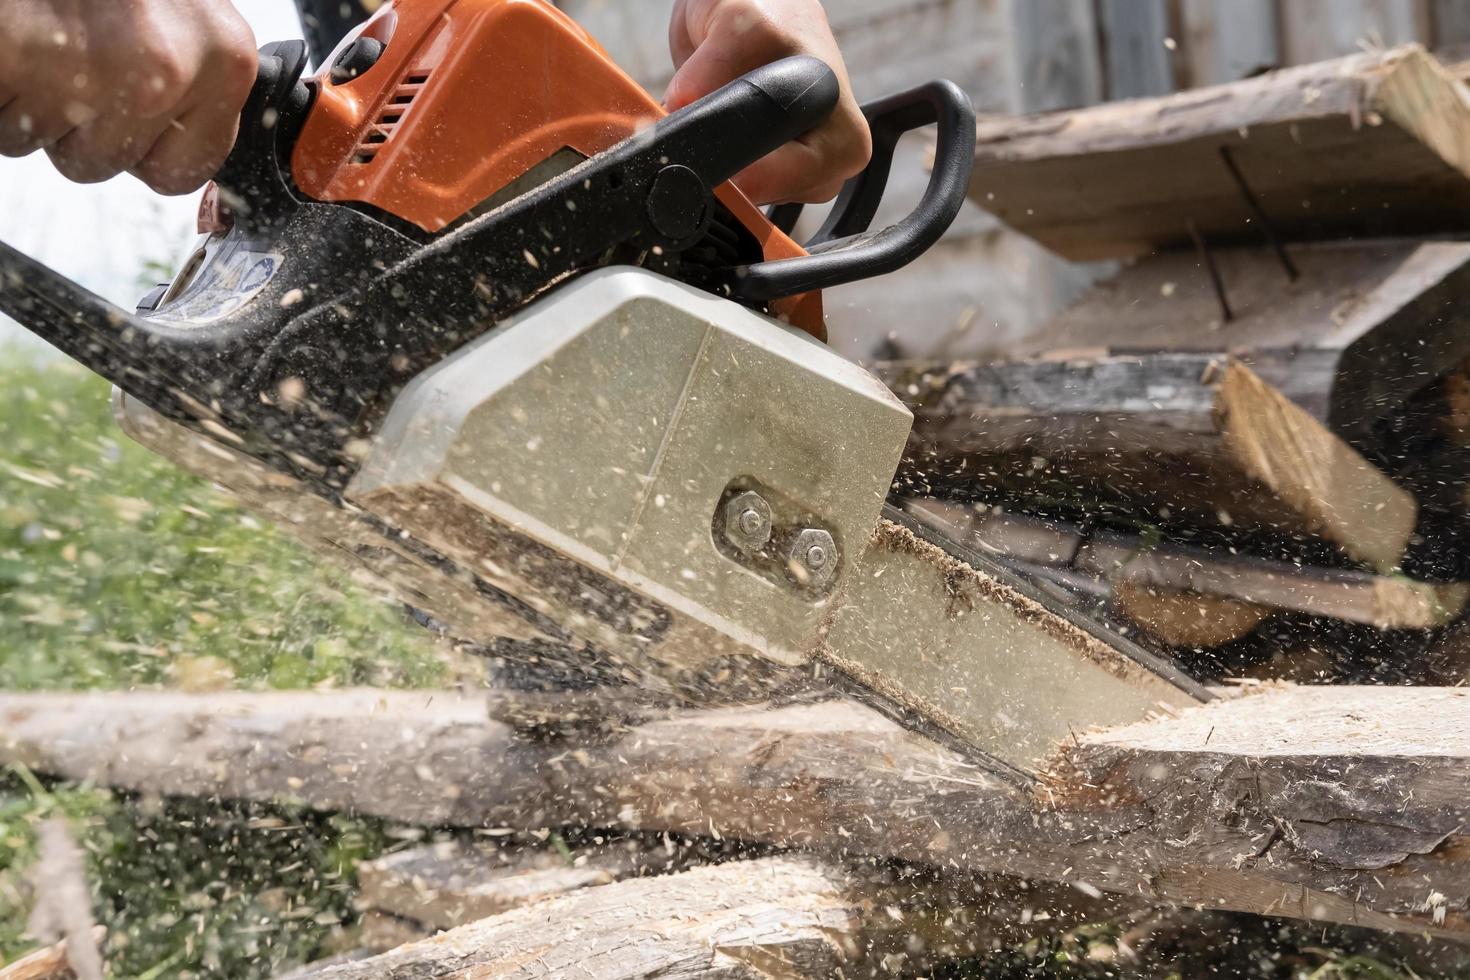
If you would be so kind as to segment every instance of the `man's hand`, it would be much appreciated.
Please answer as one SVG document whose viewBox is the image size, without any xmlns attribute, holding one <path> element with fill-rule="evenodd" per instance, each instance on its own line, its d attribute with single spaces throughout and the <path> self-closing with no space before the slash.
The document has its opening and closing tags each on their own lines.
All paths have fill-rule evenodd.
<svg viewBox="0 0 1470 980">
<path fill-rule="evenodd" d="M 854 98 L 841 55 L 819 0 L 676 0 L 670 30 L 671 51 L 678 70 L 664 99 L 671 111 L 695 101 L 753 69 L 788 56 L 803 54 L 819 57 L 837 73 L 843 90 L 838 107 L 826 123 L 744 171 L 735 181 L 758 204 L 798 201 L 817 204 L 835 197 L 845 180 L 861 171 L 871 156 L 871 137 L 864 117 Z"/>
<path fill-rule="evenodd" d="M 6 23 L 0 34 L 0 154 L 17 158 L 44 148 L 61 174 L 79 182 L 99 182 L 126 171 L 134 174 L 161 194 L 183 194 L 195 189 L 215 174 L 234 144 L 240 112 L 256 77 L 258 62 L 253 33 L 228 0 L 11 0 L 5 6 Z"/>
</svg>

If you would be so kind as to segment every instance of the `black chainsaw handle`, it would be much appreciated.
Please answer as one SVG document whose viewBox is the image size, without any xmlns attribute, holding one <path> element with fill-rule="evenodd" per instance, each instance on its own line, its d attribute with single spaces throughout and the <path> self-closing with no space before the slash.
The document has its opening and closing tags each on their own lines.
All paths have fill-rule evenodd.
<svg viewBox="0 0 1470 980">
<path fill-rule="evenodd" d="M 810 256 L 754 264 L 740 270 L 734 289 L 736 298 L 749 301 L 765 301 L 878 276 L 903 268 L 934 245 L 954 221 L 965 199 L 974 158 L 975 114 L 970 98 L 953 82 L 940 80 L 864 105 L 863 110 L 873 135 L 873 156 L 867 168 L 844 186 L 828 219 L 806 246 Z M 935 162 L 926 191 L 917 208 L 904 220 L 876 232 L 868 231 L 886 190 L 898 141 L 909 132 L 936 123 L 938 131 Z M 789 233 L 804 207 L 799 203 L 772 208 L 772 221 Z"/>
</svg>

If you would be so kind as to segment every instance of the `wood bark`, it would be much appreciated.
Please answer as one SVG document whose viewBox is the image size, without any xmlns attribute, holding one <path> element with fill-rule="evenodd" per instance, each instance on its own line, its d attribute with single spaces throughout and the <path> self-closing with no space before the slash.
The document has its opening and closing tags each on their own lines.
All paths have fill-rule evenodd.
<svg viewBox="0 0 1470 980">
<path fill-rule="evenodd" d="M 909 399 L 917 417 L 908 453 L 899 471 L 900 485 L 913 495 L 1047 505 L 1082 515 L 1226 533 L 1253 532 L 1298 555 L 1324 543 L 1352 560 L 1384 572 L 1397 566 L 1416 522 L 1415 499 L 1240 361 L 1221 356 L 1164 354 L 1135 356 L 1116 355 L 977 366 L 909 385 L 890 376 L 890 384 Z"/>
<path fill-rule="evenodd" d="M 305 802 L 415 823 L 531 829 L 568 825 L 736 838 L 848 857 L 867 855 L 968 872 L 1002 874 L 1168 903 L 1470 937 L 1470 757 L 1470 691 L 1458 689 L 1312 687 L 1272 689 L 1112 732 L 1085 734 L 1059 748 L 1040 783 L 1017 786 L 849 701 L 770 710 L 708 712 L 642 725 L 614 743 L 579 746 L 518 742 L 504 726 L 485 720 L 476 699 L 425 693 L 348 692 L 252 695 L 7 695 L 0 699 L 0 758 L 52 774 L 143 792 Z"/>
<path fill-rule="evenodd" d="M 1081 260 L 1131 257 L 1170 247 L 1190 247 L 1192 229 L 1212 244 L 1263 241 L 1262 212 L 1282 238 L 1296 240 L 1458 231 L 1470 225 L 1470 148 L 1460 136 L 1470 117 L 1465 88 L 1417 44 L 1300 67 L 1218 87 L 1019 120 L 999 118 L 981 122 L 971 199 L 1066 259 Z"/>
</svg>

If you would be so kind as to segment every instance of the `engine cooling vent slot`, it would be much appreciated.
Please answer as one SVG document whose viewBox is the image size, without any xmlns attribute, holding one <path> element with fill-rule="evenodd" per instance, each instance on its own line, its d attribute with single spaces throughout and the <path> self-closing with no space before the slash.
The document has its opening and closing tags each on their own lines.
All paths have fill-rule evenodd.
<svg viewBox="0 0 1470 980">
<path fill-rule="evenodd" d="M 372 162 L 381 148 L 390 142 L 412 105 L 429 81 L 430 71 L 415 71 L 406 74 L 380 109 L 372 124 L 357 145 L 352 160 L 353 164 L 364 165 Z"/>
</svg>

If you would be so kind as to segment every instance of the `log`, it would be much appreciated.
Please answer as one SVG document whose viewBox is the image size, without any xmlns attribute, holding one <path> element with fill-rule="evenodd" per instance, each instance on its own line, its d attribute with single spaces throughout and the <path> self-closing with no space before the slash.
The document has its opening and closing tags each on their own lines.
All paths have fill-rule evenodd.
<svg viewBox="0 0 1470 980">
<path fill-rule="evenodd" d="M 981 121 L 970 197 L 1012 227 L 1072 261 L 1123 258 L 1191 244 L 1193 230 L 1213 244 L 1263 241 L 1262 213 L 1281 238 L 1291 241 L 1464 231 L 1470 226 L 1470 146 L 1459 135 L 1470 121 L 1470 101 L 1465 88 L 1417 44 L 1283 70 L 1260 77 L 1188 92 L 1023 119 L 997 118 Z"/>
<path fill-rule="evenodd" d="M 1417 520 L 1417 505 L 1411 496 L 1239 360 L 1212 355 L 1162 354 L 1133 356 L 1112 355 L 967 367 L 909 386 L 889 378 L 914 409 L 917 421 L 898 479 L 909 495 L 1017 503 L 1022 510 L 1049 507 L 1088 517 L 1230 534 L 1255 533 L 1294 558 L 1326 549 L 1385 573 L 1398 565 Z"/>
<path fill-rule="evenodd" d="M 1370 625 L 1382 630 L 1442 628 L 1459 618 L 1470 599 L 1470 584 L 1420 582 L 1401 576 L 1384 576 L 1347 569 L 1330 569 L 1150 541 L 1141 535 L 1091 529 L 1019 515 L 973 508 L 937 500 L 910 501 L 908 509 L 923 521 L 1017 567 L 1044 576 L 1051 569 L 1076 572 L 1098 583 L 1101 595 L 1124 587 L 1200 597 L 1274 611 L 1287 611 Z"/>
<path fill-rule="evenodd" d="M 659 847 L 649 847 L 635 839 L 607 847 L 587 848 L 568 856 L 537 848 L 483 851 L 452 841 L 404 851 L 358 865 L 359 907 L 408 921 L 429 932 L 452 928 L 581 889 L 605 885 L 632 877 L 665 873 L 680 866 L 679 854 Z"/>
<path fill-rule="evenodd" d="M 1193 709 L 1138 726 L 1076 736 L 1056 751 L 1040 782 L 1016 785 L 852 702 L 693 714 L 641 726 L 616 743 L 575 747 L 518 742 L 505 727 L 484 719 L 476 700 L 448 695 L 352 692 L 245 695 L 121 694 L 11 694 L 0 697 L 0 761 L 23 763 L 41 772 L 146 793 L 281 800 L 429 825 L 535 829 L 565 825 L 741 839 L 850 858 L 869 855 L 969 873 L 1002 874 L 1172 904 L 1470 937 L 1470 725 L 1470 690 L 1447 688 L 1287 687 Z"/>
<path fill-rule="evenodd" d="M 774 976 L 808 977 L 885 975 L 989 948 L 984 934 L 973 930 L 974 917 L 952 907 L 929 908 L 920 889 L 881 874 L 856 872 L 802 857 L 774 857 L 696 869 L 660 878 L 633 879 L 579 891 L 460 927 L 432 939 L 412 943 L 380 956 L 314 973 L 321 980 L 399 980 L 434 978 L 582 976 L 606 980 L 679 976 L 761 980 Z"/>
<path fill-rule="evenodd" d="M 1301 63 L 1334 57 L 1360 49 L 1363 45 L 1390 46 L 1412 41 L 1429 43 L 1433 26 L 1428 4 L 1423 0 L 1293 0 L 1282 6 L 1280 17 L 1282 41 L 1288 63 Z"/>
<path fill-rule="evenodd" d="M 1073 306 L 1022 340 L 991 352 L 991 360 L 1021 360 L 1065 351 L 1193 353 L 1237 352 L 1264 379 L 1360 451 L 1384 466 L 1398 463 L 1396 447 L 1386 446 L 1378 430 L 1382 421 L 1403 412 L 1411 399 L 1470 357 L 1470 336 L 1456 327 L 1470 311 L 1470 243 L 1396 241 L 1363 243 L 1345 242 L 1292 246 L 1286 250 L 1298 276 L 1291 280 L 1271 248 L 1217 249 L 1212 258 L 1234 318 L 1226 322 L 1212 280 L 1195 253 L 1166 253 L 1142 261 L 1096 287 Z"/>
</svg>

